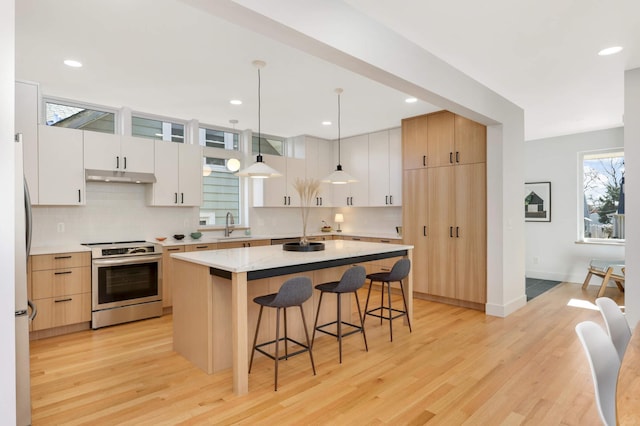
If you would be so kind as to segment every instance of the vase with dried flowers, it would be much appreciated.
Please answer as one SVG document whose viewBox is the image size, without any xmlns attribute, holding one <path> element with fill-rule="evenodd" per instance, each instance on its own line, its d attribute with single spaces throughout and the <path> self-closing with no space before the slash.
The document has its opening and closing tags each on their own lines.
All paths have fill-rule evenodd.
<svg viewBox="0 0 640 426">
<path fill-rule="evenodd" d="M 300 201 L 302 217 L 302 236 L 300 242 L 300 246 L 307 246 L 309 243 L 306 233 L 308 218 L 311 206 L 314 199 L 319 196 L 320 188 L 320 181 L 312 178 L 304 178 L 306 179 L 297 178 L 293 185 L 300 197 Z"/>
</svg>

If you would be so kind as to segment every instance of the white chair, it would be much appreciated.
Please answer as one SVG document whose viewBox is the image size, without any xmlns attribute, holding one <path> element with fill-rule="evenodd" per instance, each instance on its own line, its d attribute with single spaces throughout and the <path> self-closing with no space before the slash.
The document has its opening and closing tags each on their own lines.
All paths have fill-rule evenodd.
<svg viewBox="0 0 640 426">
<path fill-rule="evenodd" d="M 616 425 L 616 391 L 617 379 L 620 366 L 620 360 L 613 344 L 611 340 L 604 330 L 597 324 L 591 321 L 585 321 L 578 324 L 575 329 L 586 353 L 591 369 L 595 392 L 596 401 L 599 414 L 602 421 L 605 425 L 612 426 Z"/>
<path fill-rule="evenodd" d="M 617 304 L 612 299 L 605 297 L 597 298 L 595 302 L 599 308 L 602 315 L 609 335 L 619 355 L 620 361 L 622 361 L 625 351 L 631 337 L 631 331 L 624 315 Z"/>
</svg>

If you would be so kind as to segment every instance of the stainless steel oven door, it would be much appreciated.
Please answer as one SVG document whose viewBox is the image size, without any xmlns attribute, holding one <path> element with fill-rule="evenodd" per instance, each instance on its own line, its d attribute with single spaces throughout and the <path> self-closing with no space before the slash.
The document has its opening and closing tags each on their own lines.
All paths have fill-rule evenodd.
<svg viewBox="0 0 640 426">
<path fill-rule="evenodd" d="M 92 307 L 93 311 L 162 300 L 162 255 L 150 255 L 148 256 L 135 256 L 114 258 L 94 259 L 92 263 Z"/>
</svg>

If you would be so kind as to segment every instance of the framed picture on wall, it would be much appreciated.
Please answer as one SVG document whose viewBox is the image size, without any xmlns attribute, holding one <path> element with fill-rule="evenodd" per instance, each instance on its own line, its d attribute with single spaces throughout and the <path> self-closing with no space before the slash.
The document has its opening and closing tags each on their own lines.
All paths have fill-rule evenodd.
<svg viewBox="0 0 640 426">
<path fill-rule="evenodd" d="M 524 211 L 525 209 L 525 221 L 530 222 L 551 222 L 551 182 L 530 182 L 525 184 Z"/>
</svg>

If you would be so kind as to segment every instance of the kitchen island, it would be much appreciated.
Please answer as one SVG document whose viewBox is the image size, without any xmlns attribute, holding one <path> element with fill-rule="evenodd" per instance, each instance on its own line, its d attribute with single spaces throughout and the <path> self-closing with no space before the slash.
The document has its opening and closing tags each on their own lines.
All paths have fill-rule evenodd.
<svg viewBox="0 0 640 426">
<path fill-rule="evenodd" d="M 176 278 L 173 299 L 174 350 L 209 374 L 231 367 L 233 371 L 233 390 L 238 396 L 248 393 L 248 366 L 252 335 L 257 319 L 257 311 L 251 302 L 254 297 L 278 291 L 281 283 L 293 276 L 305 275 L 311 278 L 314 285 L 323 282 L 337 280 L 348 267 L 355 264 L 365 264 L 379 260 L 400 257 L 412 258 L 413 246 L 407 245 L 335 240 L 325 242 L 326 250 L 311 252 L 296 252 L 284 251 L 281 245 L 241 248 L 171 254 L 175 260 Z M 413 288 L 412 274 L 410 273 L 405 286 L 410 321 L 413 314 L 412 292 Z M 305 314 L 312 325 L 318 294 L 314 295 L 305 305 Z M 271 338 L 275 332 L 272 318 L 268 318 L 269 327 L 262 331 L 259 340 Z M 302 324 L 297 324 L 292 320 L 288 329 L 291 336 L 302 332 Z M 321 320 L 335 317 L 335 308 L 321 312 Z M 351 315 L 351 303 L 344 303 L 345 315 Z"/>
</svg>

